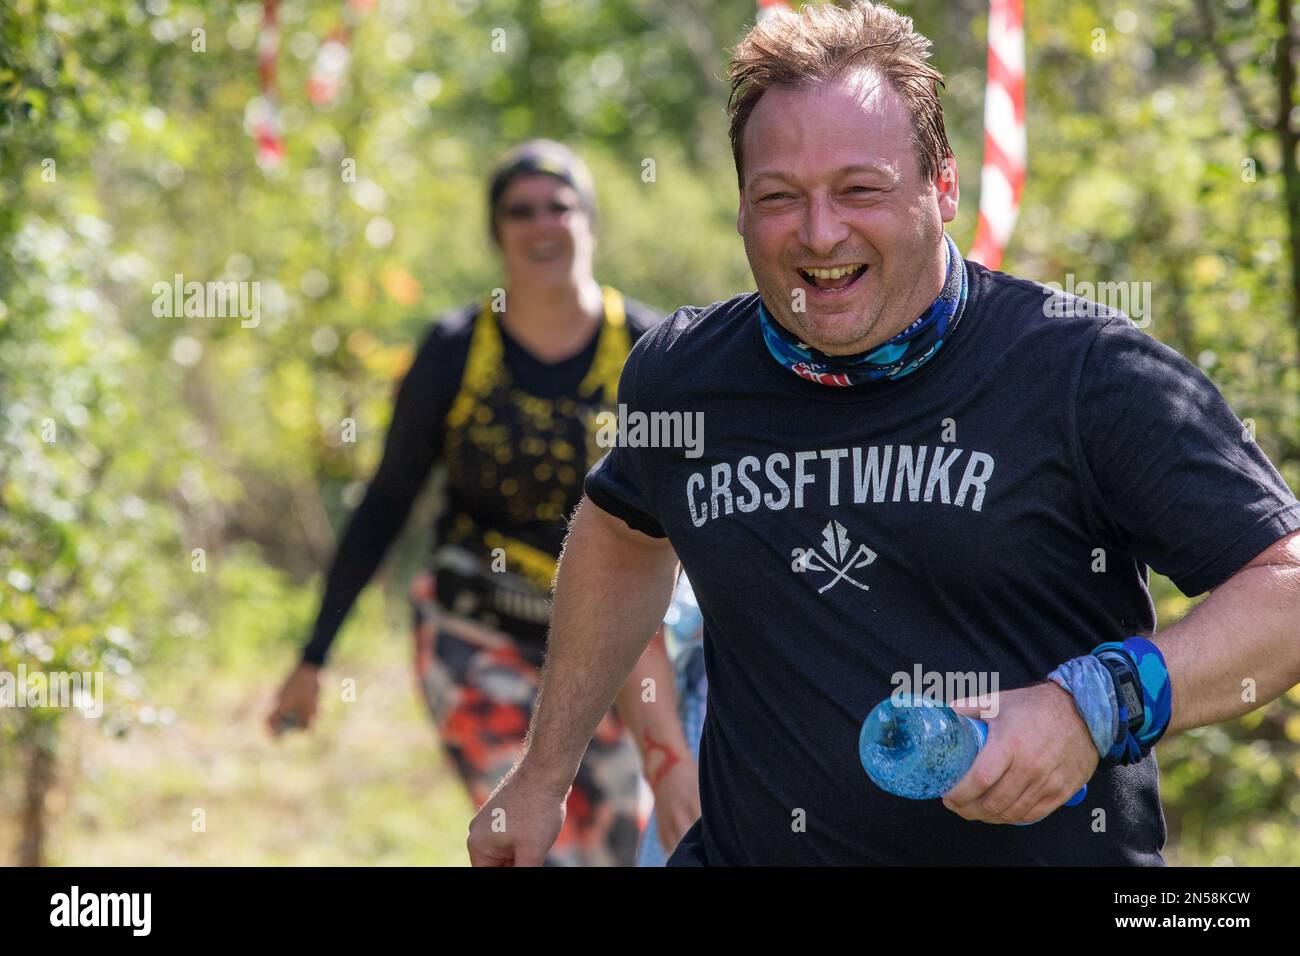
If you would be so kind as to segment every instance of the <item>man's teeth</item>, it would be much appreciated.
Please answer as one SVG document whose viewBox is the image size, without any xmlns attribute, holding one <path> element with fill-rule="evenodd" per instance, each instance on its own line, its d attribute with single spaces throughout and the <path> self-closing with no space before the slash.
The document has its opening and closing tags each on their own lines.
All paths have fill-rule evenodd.
<svg viewBox="0 0 1300 956">
<path fill-rule="evenodd" d="M 835 280 L 863 268 L 863 264 L 853 264 L 847 266 L 828 269 L 806 269 L 802 271 L 815 278 Z"/>
</svg>

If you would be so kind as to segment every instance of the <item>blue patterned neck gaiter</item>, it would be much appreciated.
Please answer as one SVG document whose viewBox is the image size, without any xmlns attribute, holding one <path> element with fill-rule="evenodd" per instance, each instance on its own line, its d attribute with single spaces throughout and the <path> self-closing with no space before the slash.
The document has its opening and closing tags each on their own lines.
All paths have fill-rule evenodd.
<svg viewBox="0 0 1300 956">
<path fill-rule="evenodd" d="M 886 342 L 863 354 L 846 356 L 826 355 L 803 342 L 770 317 L 760 301 L 759 316 L 765 342 L 773 357 L 798 376 L 826 386 L 848 387 L 876 381 L 900 379 L 914 371 L 935 355 L 961 319 L 967 296 L 967 274 L 955 242 L 945 234 L 947 254 L 947 277 L 941 293 L 928 310 L 907 328 Z"/>
</svg>

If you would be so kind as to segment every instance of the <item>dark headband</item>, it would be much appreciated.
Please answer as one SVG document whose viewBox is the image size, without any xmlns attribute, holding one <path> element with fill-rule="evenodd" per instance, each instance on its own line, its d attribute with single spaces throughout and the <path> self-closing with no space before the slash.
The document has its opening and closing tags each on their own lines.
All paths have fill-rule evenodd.
<svg viewBox="0 0 1300 956">
<path fill-rule="evenodd" d="M 497 237 L 496 209 L 501 197 L 515 177 L 526 174 L 546 174 L 556 178 L 573 188 L 578 194 L 581 205 L 594 224 L 596 217 L 596 199 L 591 175 L 583 160 L 562 144 L 549 140 L 540 139 L 526 142 L 507 153 L 493 170 L 489 182 L 489 216 L 493 238 Z"/>
</svg>

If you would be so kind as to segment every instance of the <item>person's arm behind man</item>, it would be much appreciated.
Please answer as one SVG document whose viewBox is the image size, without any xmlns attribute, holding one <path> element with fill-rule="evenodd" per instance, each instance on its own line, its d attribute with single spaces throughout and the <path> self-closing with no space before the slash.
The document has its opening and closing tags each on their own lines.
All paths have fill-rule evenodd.
<svg viewBox="0 0 1300 956">
<path fill-rule="evenodd" d="M 584 497 L 572 521 L 558 567 L 547 655 L 527 740 L 517 764 L 471 822 L 467 844 L 472 866 L 540 866 L 563 826 L 565 798 L 597 726 L 660 624 L 671 599 L 677 559 L 668 539 L 653 537 L 634 530 Z"/>
<path fill-rule="evenodd" d="M 617 708 L 640 753 L 644 776 L 654 795 L 654 810 L 660 846 L 669 855 L 690 827 L 701 815 L 697 766 L 679 714 L 673 667 L 666 648 L 661 628 L 650 641 L 617 698 Z"/>
</svg>

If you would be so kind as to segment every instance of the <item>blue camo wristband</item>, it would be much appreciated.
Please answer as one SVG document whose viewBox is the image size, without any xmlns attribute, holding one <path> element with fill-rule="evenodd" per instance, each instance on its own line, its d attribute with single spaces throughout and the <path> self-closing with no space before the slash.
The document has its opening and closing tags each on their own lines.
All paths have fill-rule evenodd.
<svg viewBox="0 0 1300 956">
<path fill-rule="evenodd" d="M 1103 759 L 1115 745 L 1120 725 L 1120 713 L 1112 675 L 1100 659 L 1090 654 L 1068 660 L 1047 676 L 1073 697 L 1077 709 L 1085 724 L 1100 755 Z"/>
<path fill-rule="evenodd" d="M 1092 653 L 1105 662 L 1113 662 L 1128 667 L 1136 677 L 1141 694 L 1142 721 L 1130 719 L 1136 715 L 1125 715 L 1120 738 L 1108 756 L 1113 763 L 1131 764 L 1144 758 L 1168 729 L 1172 711 L 1172 692 L 1168 671 L 1162 654 L 1155 644 L 1143 637 L 1133 635 L 1121 644 L 1110 642 L 1098 646 Z"/>
<path fill-rule="evenodd" d="M 1159 649 L 1145 638 L 1134 636 L 1123 642 L 1109 642 L 1099 645 L 1091 654 L 1066 661 L 1047 677 L 1070 693 L 1100 755 L 1102 768 L 1138 762 L 1148 754 L 1167 729 L 1171 717 L 1172 699 L 1168 670 Z"/>
</svg>

